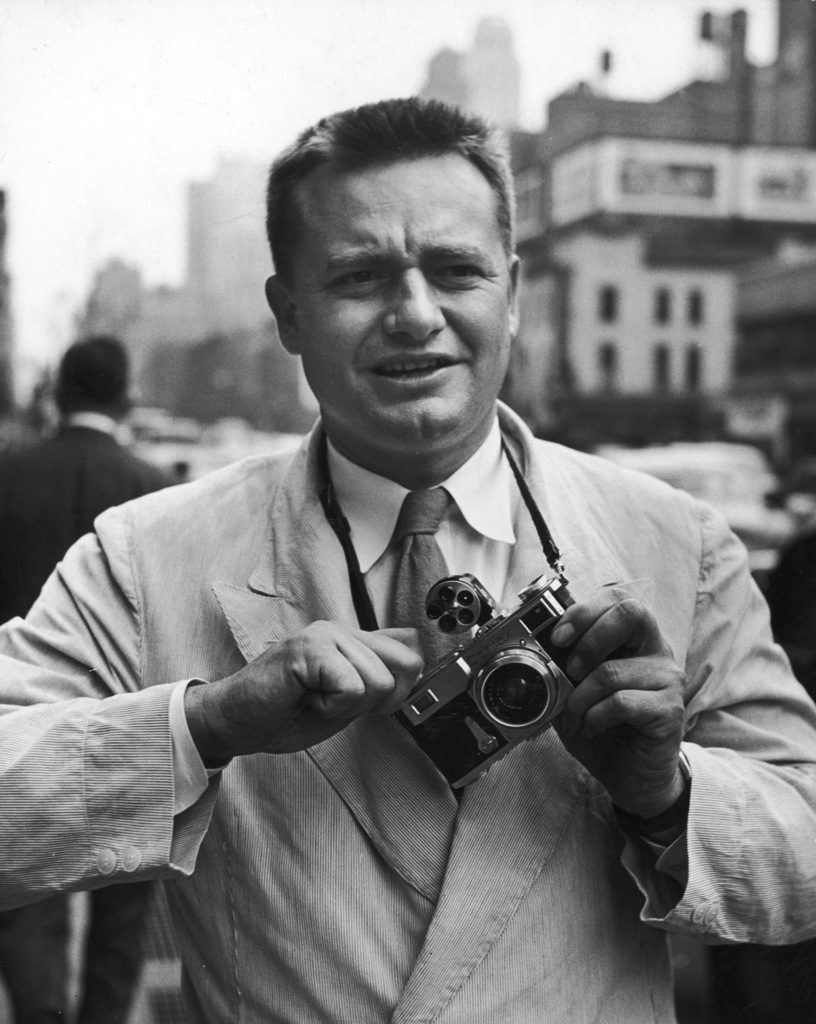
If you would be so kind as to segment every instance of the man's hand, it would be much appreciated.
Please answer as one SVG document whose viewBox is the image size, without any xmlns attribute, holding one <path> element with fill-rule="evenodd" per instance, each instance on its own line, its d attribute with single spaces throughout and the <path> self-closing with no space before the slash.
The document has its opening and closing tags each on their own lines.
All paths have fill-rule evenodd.
<svg viewBox="0 0 816 1024">
<path fill-rule="evenodd" d="M 330 622 L 314 622 L 293 637 L 270 645 L 260 656 L 233 675 L 222 680 L 187 687 L 184 707 L 191 735 L 205 763 L 219 762 L 237 755 L 259 752 L 283 753 L 304 749 L 325 740 L 358 717 L 369 712 L 388 714 L 398 709 L 418 677 L 422 661 L 409 644 L 416 646 L 416 630 L 392 629 L 370 632 L 345 628 Z"/>
<path fill-rule="evenodd" d="M 553 642 L 571 649 L 566 672 L 576 686 L 555 726 L 566 748 L 604 785 L 617 807 L 640 818 L 652 818 L 673 804 L 683 792 L 685 782 L 677 763 L 684 725 L 683 676 L 651 613 L 637 600 L 621 597 L 611 590 L 567 609 L 553 634 Z"/>
</svg>

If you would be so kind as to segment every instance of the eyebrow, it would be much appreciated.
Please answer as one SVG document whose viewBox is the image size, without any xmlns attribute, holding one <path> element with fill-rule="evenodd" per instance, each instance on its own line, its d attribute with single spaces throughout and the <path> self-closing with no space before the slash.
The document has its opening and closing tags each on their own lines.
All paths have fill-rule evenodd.
<svg viewBox="0 0 816 1024">
<path fill-rule="evenodd" d="M 361 262 L 373 260 L 380 261 L 388 258 L 387 255 L 372 248 L 364 247 L 341 253 L 328 254 L 326 260 L 326 268 L 331 271 L 338 270 L 358 265 Z"/>
<path fill-rule="evenodd" d="M 328 253 L 325 267 L 330 271 L 341 271 L 346 268 L 356 266 L 363 262 L 370 261 L 378 263 L 389 262 L 402 256 L 388 249 L 363 246 L 346 252 Z M 430 259 L 453 259 L 484 263 L 491 262 L 488 254 L 478 247 L 454 245 L 434 245 L 420 252 L 420 262 Z"/>
</svg>

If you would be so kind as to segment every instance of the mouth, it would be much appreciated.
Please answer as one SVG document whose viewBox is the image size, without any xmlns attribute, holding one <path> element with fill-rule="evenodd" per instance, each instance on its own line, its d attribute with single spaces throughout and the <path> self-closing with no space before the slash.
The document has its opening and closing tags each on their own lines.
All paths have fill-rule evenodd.
<svg viewBox="0 0 816 1024">
<path fill-rule="evenodd" d="M 449 357 L 439 356 L 394 359 L 386 360 L 372 368 L 376 375 L 392 379 L 416 379 L 427 376 L 437 371 L 454 365 L 455 361 Z"/>
</svg>

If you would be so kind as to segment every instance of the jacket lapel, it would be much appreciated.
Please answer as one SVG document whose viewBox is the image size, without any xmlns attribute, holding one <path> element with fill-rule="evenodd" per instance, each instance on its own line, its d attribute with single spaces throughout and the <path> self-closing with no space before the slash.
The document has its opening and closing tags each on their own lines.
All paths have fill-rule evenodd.
<svg viewBox="0 0 816 1024">
<path fill-rule="evenodd" d="M 587 793 L 586 774 L 568 755 L 552 729 L 523 744 L 489 770 L 480 780 L 468 788 L 461 806 L 442 892 L 422 949 L 392 1019 L 393 1024 L 418 1024 L 433 1021 L 496 943 L 558 845 L 567 823 Z"/>
<path fill-rule="evenodd" d="M 408 884 L 434 902 L 440 894 L 458 806 L 446 782 L 401 727 L 387 717 L 372 715 L 359 720 L 326 741 L 305 752 L 324 775 L 382 855 Z M 343 552 L 320 506 L 317 449 L 321 436 L 316 429 L 307 447 L 299 451 L 274 497 L 271 510 L 269 537 L 263 554 L 245 587 L 219 581 L 212 586 L 240 652 L 247 661 L 256 658 L 268 645 L 291 636 L 313 621 L 323 619 L 357 627 Z"/>
</svg>

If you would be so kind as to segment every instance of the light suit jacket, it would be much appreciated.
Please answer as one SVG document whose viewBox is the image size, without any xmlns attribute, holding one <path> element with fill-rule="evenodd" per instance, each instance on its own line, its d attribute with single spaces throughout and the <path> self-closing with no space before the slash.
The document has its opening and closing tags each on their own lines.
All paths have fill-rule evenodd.
<svg viewBox="0 0 816 1024">
<path fill-rule="evenodd" d="M 344 560 L 316 497 L 315 436 L 293 457 L 252 459 L 205 479 L 134 502 L 99 517 L 96 534 L 72 548 L 25 624 L 16 619 L 0 635 L 0 899 L 11 906 L 57 888 L 79 889 L 144 877 L 165 877 L 183 958 L 192 1020 L 210 1023 L 306 1022 L 471 1024 L 478 1022 L 673 1022 L 667 929 L 715 940 L 795 941 L 816 927 L 816 711 L 770 641 L 765 606 L 749 579 L 743 551 L 717 515 L 677 491 L 594 458 L 533 440 L 517 419 L 502 409 L 503 427 L 520 454 L 531 488 L 565 556 L 571 591 L 578 597 L 612 581 L 638 581 L 687 675 L 687 750 L 693 769 L 686 888 L 655 869 L 651 852 L 619 828 L 606 793 L 564 750 L 552 729 L 521 745 L 456 800 L 429 761 L 392 720 L 370 716 L 304 753 L 237 757 L 194 806 L 173 818 L 173 757 L 167 709 L 175 680 L 222 677 L 318 617 L 355 625 Z M 507 593 L 515 593 L 546 568 L 534 530 L 521 512 Z"/>
</svg>

